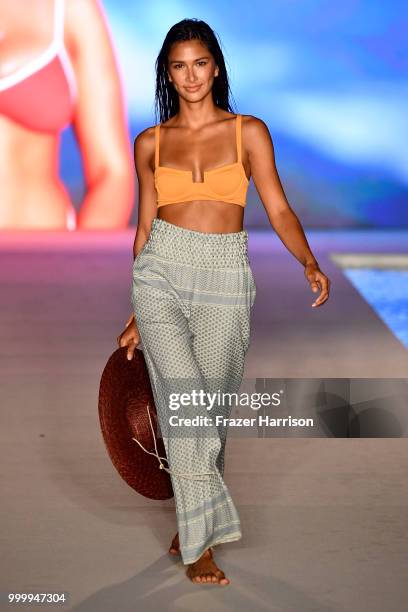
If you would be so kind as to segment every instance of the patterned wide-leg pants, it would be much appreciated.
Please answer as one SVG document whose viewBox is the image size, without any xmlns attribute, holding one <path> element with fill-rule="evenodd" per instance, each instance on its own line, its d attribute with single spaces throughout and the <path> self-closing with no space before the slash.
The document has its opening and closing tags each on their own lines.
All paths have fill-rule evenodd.
<svg viewBox="0 0 408 612">
<path fill-rule="evenodd" d="M 148 370 L 174 492 L 181 554 L 184 565 L 194 563 L 210 545 L 241 539 L 240 519 L 223 477 L 225 447 L 231 404 L 228 394 L 238 393 L 243 376 L 245 356 L 250 344 L 250 317 L 256 294 L 256 287 L 248 259 L 246 230 L 233 233 L 207 233 L 188 230 L 155 217 L 148 240 L 134 261 L 131 297 L 143 352 Z"/>
</svg>

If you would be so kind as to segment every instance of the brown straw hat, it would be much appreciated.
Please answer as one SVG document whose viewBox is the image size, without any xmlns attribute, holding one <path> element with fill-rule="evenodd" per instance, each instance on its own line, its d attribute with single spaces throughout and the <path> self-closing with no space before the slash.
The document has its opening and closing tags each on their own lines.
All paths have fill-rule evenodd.
<svg viewBox="0 0 408 612">
<path fill-rule="evenodd" d="M 98 408 L 101 429 L 106 447 L 113 465 L 128 485 L 147 498 L 160 500 L 172 498 L 174 494 L 169 473 L 163 467 L 162 459 L 167 463 L 165 450 L 162 438 L 157 438 L 157 415 L 147 368 L 142 350 L 135 350 L 133 360 L 127 360 L 127 347 L 120 347 L 111 355 L 103 371 L 100 383 Z"/>
</svg>

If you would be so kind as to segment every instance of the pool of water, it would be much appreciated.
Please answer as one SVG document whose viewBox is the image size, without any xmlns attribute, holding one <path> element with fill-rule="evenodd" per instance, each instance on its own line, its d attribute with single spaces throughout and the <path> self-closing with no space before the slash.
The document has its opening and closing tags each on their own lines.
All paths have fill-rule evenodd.
<svg viewBox="0 0 408 612">
<path fill-rule="evenodd" d="M 408 348 L 408 269 L 396 269 L 354 268 L 344 268 L 343 271 L 353 285 L 377 313 L 397 338 Z"/>
</svg>

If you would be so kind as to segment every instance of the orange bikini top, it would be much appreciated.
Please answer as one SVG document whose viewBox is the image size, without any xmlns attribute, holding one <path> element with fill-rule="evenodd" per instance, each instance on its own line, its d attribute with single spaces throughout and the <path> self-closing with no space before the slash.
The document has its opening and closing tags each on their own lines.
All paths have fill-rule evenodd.
<svg viewBox="0 0 408 612">
<path fill-rule="evenodd" d="M 194 200 L 208 200 L 219 201 L 237 204 L 246 207 L 246 195 L 249 183 L 242 162 L 242 115 L 236 115 L 236 130 L 237 162 L 214 168 L 203 172 L 204 176 L 204 182 L 193 182 L 193 172 L 189 170 L 183 170 L 159 165 L 160 124 L 155 126 L 155 166 L 154 177 L 157 194 L 157 207 L 175 203 L 187 202 Z"/>
</svg>

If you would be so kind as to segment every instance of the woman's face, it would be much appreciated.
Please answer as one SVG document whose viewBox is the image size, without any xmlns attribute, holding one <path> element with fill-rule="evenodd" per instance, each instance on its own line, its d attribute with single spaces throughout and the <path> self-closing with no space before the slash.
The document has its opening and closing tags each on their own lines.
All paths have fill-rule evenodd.
<svg viewBox="0 0 408 612">
<path fill-rule="evenodd" d="M 212 88 L 214 78 L 219 75 L 219 70 L 212 55 L 206 46 L 200 40 L 192 40 L 188 41 L 184 41 L 173 44 L 168 55 L 168 76 L 178 94 L 187 101 L 198 101 L 204 98 Z"/>
</svg>

